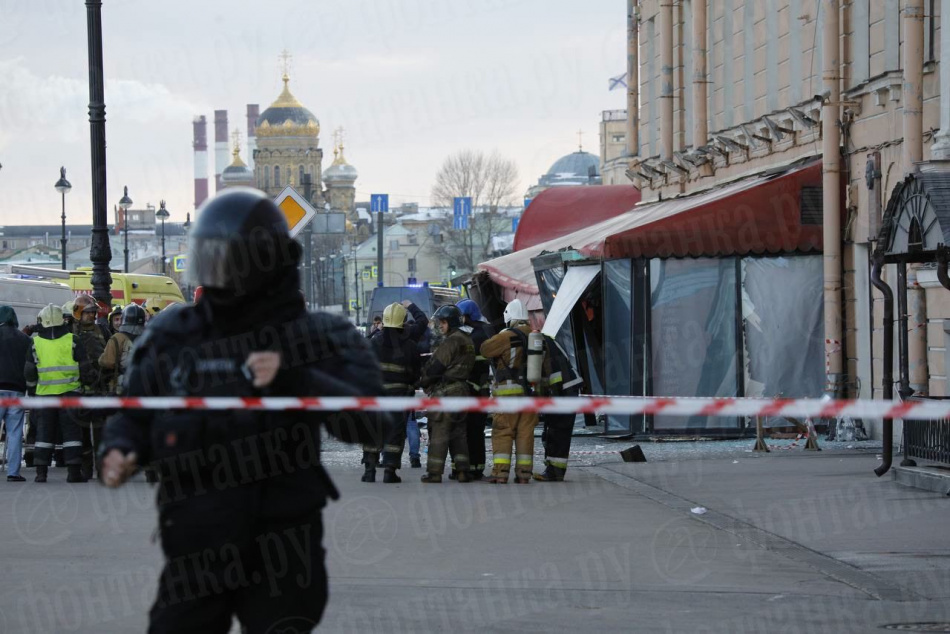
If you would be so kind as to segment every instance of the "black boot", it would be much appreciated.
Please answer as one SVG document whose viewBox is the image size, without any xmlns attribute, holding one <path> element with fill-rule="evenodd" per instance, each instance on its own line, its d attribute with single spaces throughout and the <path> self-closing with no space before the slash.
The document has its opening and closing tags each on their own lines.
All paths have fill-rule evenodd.
<svg viewBox="0 0 950 634">
<path fill-rule="evenodd" d="M 386 483 L 401 483 L 401 478 L 397 475 L 395 467 L 386 467 L 384 471 L 383 482 Z"/>
<path fill-rule="evenodd" d="M 41 466 L 37 465 L 36 468 L 36 475 L 33 482 L 42 483 L 47 482 L 48 466 Z"/>
<path fill-rule="evenodd" d="M 80 471 L 83 478 L 87 481 L 92 479 L 94 470 L 93 464 L 93 460 L 91 455 L 87 456 L 84 456 Z"/>
<path fill-rule="evenodd" d="M 421 462 L 420 457 L 416 456 L 418 457 L 410 457 L 410 464 L 411 468 L 421 468 Z"/>
<path fill-rule="evenodd" d="M 82 473 L 82 465 L 71 464 L 67 466 L 67 483 L 85 483 L 87 480 Z"/>
<path fill-rule="evenodd" d="M 367 483 L 371 483 L 375 482 L 376 476 L 376 467 L 379 459 L 378 454 L 371 452 L 364 451 L 363 460 L 365 467 L 364 473 L 360 481 Z"/>
<path fill-rule="evenodd" d="M 562 482 L 566 471 L 565 469 L 549 465 L 545 467 L 545 471 L 540 474 L 533 474 L 533 478 L 538 481 L 549 482 Z"/>
<path fill-rule="evenodd" d="M 428 473 L 421 477 L 421 483 L 442 483 L 442 474 L 432 473 Z"/>
</svg>

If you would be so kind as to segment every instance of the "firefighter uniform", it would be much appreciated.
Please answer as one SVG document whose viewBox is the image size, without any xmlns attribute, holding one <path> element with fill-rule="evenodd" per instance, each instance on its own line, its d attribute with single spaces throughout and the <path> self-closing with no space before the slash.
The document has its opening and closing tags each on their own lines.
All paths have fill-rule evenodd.
<svg viewBox="0 0 950 634">
<path fill-rule="evenodd" d="M 470 299 L 463 299 L 457 305 L 465 317 L 465 324 L 461 329 L 470 335 L 476 354 L 476 362 L 468 382 L 476 396 L 489 396 L 491 379 L 489 361 L 479 353 L 480 346 L 494 334 L 490 325 L 482 321 L 480 311 L 476 303 Z M 476 480 L 482 479 L 486 463 L 485 438 L 484 433 L 488 416 L 487 412 L 469 412 L 466 417 L 466 432 L 471 476 Z"/>
<path fill-rule="evenodd" d="M 40 312 L 40 328 L 37 334 L 31 341 L 31 349 L 27 356 L 24 372 L 28 390 L 39 396 L 79 395 L 83 379 L 91 379 L 91 367 L 87 360 L 83 349 L 63 321 L 61 308 L 51 304 Z M 54 448 L 56 428 L 60 430 L 63 442 L 63 452 L 68 471 L 67 482 L 85 482 L 80 468 L 82 463 L 82 445 L 81 432 L 69 410 L 46 408 L 33 411 L 37 421 L 37 434 L 35 443 L 34 462 L 37 470 L 36 482 L 46 482 Z"/>
<path fill-rule="evenodd" d="M 534 445 L 534 429 L 538 422 L 538 415 L 534 412 L 498 413 L 493 414 L 492 437 L 493 467 L 490 482 L 499 483 L 507 482 L 511 466 L 513 442 L 515 447 L 515 481 L 519 483 L 529 482 L 532 476 Z M 493 361 L 495 380 L 492 387 L 492 392 L 495 397 L 522 396 L 527 394 L 527 382 L 525 377 L 527 336 L 532 330 L 524 320 L 512 320 L 509 328 L 492 337 L 482 344 L 479 351 L 480 355 Z"/>
<path fill-rule="evenodd" d="M 421 382 L 428 395 L 435 397 L 470 396 L 468 381 L 475 363 L 475 351 L 470 337 L 460 329 L 462 316 L 455 306 L 442 306 L 432 317 L 447 324 L 447 333 L 423 371 Z M 441 482 L 445 462 L 450 445 L 455 458 L 459 482 L 470 482 L 468 452 L 465 423 L 466 416 L 464 412 L 449 412 L 429 411 L 428 416 L 429 442 L 427 472 L 422 481 L 428 483 Z"/>
<path fill-rule="evenodd" d="M 112 335 L 105 326 L 94 321 L 100 307 L 88 294 L 78 297 L 74 309 L 74 335 L 90 364 L 92 368 L 90 380 L 83 382 L 82 393 L 87 396 L 100 396 L 106 393 L 108 377 L 103 377 L 99 362 Z M 94 460 L 94 446 L 105 422 L 105 417 L 100 411 L 84 409 L 73 410 L 76 422 L 81 429 L 82 441 L 82 473 L 87 479 L 92 477 Z M 91 315 L 92 321 L 87 317 Z"/>
<path fill-rule="evenodd" d="M 420 375 L 421 363 L 414 329 L 405 325 L 407 308 L 397 303 L 386 307 L 383 316 L 383 327 L 376 336 L 371 339 L 371 345 L 380 363 L 384 387 L 387 396 L 413 396 Z M 400 467 L 407 435 L 406 430 L 407 422 L 393 426 L 383 446 L 384 483 L 398 483 L 402 480 L 395 473 Z M 379 446 L 363 445 L 365 470 L 362 481 L 375 482 L 375 467 L 379 459 Z M 427 318 L 413 303 L 409 307 L 413 312 L 414 324 L 427 324 Z"/>
<path fill-rule="evenodd" d="M 544 430 L 541 437 L 545 452 L 545 472 L 533 475 L 535 479 L 541 481 L 563 481 L 567 467 L 576 413 L 545 413 L 543 416 Z M 542 394 L 546 396 L 565 397 L 575 397 L 579 395 L 583 382 L 571 365 L 568 355 L 553 338 L 545 336 L 544 345 L 545 352 L 543 364 L 543 375 L 541 385 Z"/>
</svg>

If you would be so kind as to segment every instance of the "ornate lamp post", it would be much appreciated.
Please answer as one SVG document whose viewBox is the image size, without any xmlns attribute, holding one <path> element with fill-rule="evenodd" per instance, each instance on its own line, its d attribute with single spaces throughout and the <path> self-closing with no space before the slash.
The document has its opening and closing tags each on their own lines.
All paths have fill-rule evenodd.
<svg viewBox="0 0 950 634">
<path fill-rule="evenodd" d="M 104 75 L 102 45 L 101 0 L 86 0 L 89 85 L 89 108 L 93 222 L 90 256 L 93 270 L 92 277 L 93 296 L 103 307 L 112 305 L 110 264 L 112 255 L 108 234 L 107 215 L 106 151 L 105 130 Z"/>
<path fill-rule="evenodd" d="M 62 196 L 62 214 L 61 218 L 62 224 L 61 249 L 62 270 L 67 270 L 67 255 L 66 246 L 67 242 L 66 231 L 65 196 L 71 189 L 71 184 L 66 178 L 66 172 L 65 167 L 61 167 L 60 171 L 61 175 L 54 187 Z"/>
<path fill-rule="evenodd" d="M 129 246 L 128 242 L 129 230 L 129 223 L 128 212 L 131 207 L 133 202 L 128 195 L 128 187 L 124 186 L 124 195 L 119 201 L 118 206 L 123 212 L 124 253 L 124 272 L 129 273 Z"/>
<path fill-rule="evenodd" d="M 165 238 L 165 221 L 170 215 L 165 206 L 165 201 L 161 199 L 159 209 L 156 213 L 156 217 L 161 218 L 161 271 L 164 276 L 166 273 L 166 261 Z"/>
</svg>

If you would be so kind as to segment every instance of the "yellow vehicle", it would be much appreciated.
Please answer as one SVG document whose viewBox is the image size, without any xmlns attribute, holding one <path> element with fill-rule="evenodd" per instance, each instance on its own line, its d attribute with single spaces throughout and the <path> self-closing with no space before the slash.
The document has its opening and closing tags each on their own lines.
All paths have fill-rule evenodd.
<svg viewBox="0 0 950 634">
<path fill-rule="evenodd" d="M 113 306 L 123 306 L 132 302 L 145 306 L 153 314 L 172 304 L 186 302 L 177 284 L 170 278 L 159 275 L 137 274 L 128 274 L 116 271 L 111 271 L 112 280 L 111 291 L 113 299 Z M 92 294 L 92 268 L 82 268 L 70 271 L 24 266 L 14 266 L 12 272 L 63 281 L 72 290 L 74 295 Z"/>
</svg>

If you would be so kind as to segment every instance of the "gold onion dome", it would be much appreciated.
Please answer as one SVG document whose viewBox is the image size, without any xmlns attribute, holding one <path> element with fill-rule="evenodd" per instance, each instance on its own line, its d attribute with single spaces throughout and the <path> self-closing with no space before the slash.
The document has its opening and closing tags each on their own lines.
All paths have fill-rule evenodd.
<svg viewBox="0 0 950 634">
<path fill-rule="evenodd" d="M 352 184 L 357 179 L 358 175 L 356 168 L 348 164 L 344 156 L 344 148 L 342 142 L 334 151 L 335 158 L 332 164 L 323 174 L 323 179 L 325 183 Z"/>
<path fill-rule="evenodd" d="M 291 137 L 298 136 L 315 137 L 319 135 L 320 125 L 318 120 L 308 109 L 304 107 L 290 91 L 289 86 L 290 76 L 285 72 L 282 78 L 284 85 L 282 92 L 274 102 L 258 116 L 256 135 L 262 137 Z"/>
</svg>

